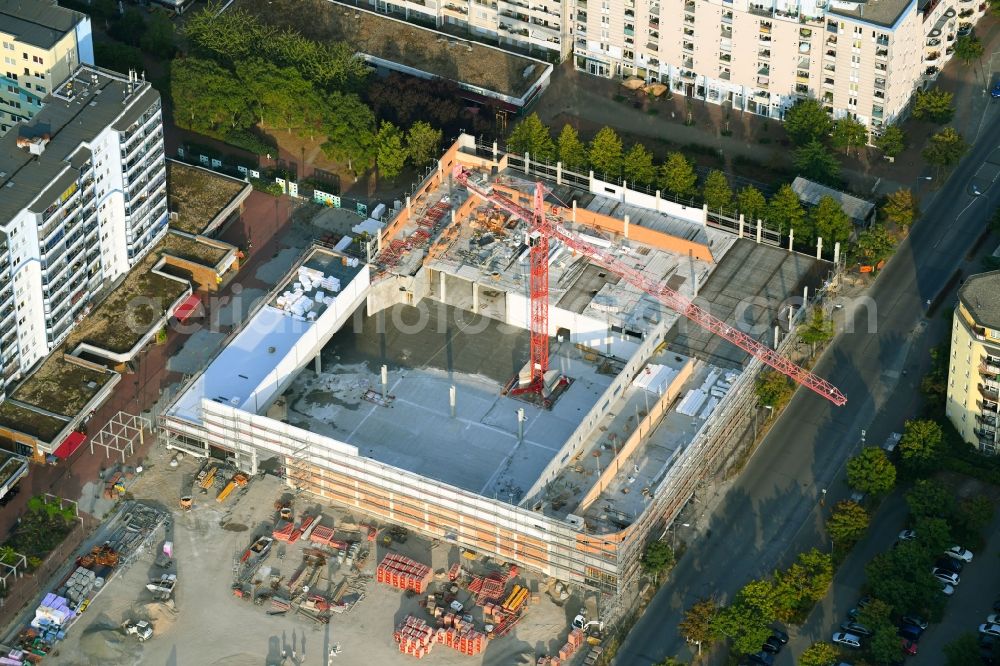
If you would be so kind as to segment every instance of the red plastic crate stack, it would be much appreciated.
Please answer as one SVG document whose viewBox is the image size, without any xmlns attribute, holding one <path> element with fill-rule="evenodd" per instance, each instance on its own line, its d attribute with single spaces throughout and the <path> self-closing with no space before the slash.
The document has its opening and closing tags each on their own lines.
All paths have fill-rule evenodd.
<svg viewBox="0 0 1000 666">
<path fill-rule="evenodd" d="M 294 525 L 292 522 L 288 522 L 278 527 L 275 528 L 272 533 L 273 538 L 279 541 L 286 542 L 290 542 L 291 536 L 294 530 Z"/>
<path fill-rule="evenodd" d="M 456 650 L 463 654 L 472 656 L 480 654 L 484 648 L 486 643 L 486 639 L 484 634 L 469 628 L 457 629 L 454 627 L 442 628 L 437 631 L 437 642 Z"/>
<path fill-rule="evenodd" d="M 460 577 L 462 572 L 462 568 L 460 563 L 454 563 L 450 568 L 447 574 L 448 580 L 454 582 Z"/>
<path fill-rule="evenodd" d="M 488 601 L 493 601 L 497 600 L 503 595 L 506 583 L 507 575 L 495 572 L 488 575 L 482 582 L 482 586 L 477 595 L 477 605 L 482 605 Z"/>
<path fill-rule="evenodd" d="M 434 643 L 434 630 L 424 621 L 413 616 L 408 616 L 394 633 L 394 638 L 399 645 L 400 652 L 418 658 L 422 658 L 430 652 Z"/>
<path fill-rule="evenodd" d="M 310 534 L 309 540 L 313 543 L 326 546 L 339 550 L 346 550 L 348 546 L 347 542 L 333 539 L 335 529 L 321 525 L 317 525 Z"/>
<path fill-rule="evenodd" d="M 429 567 L 397 554 L 389 553 L 378 566 L 376 570 L 376 581 L 385 583 L 402 590 L 412 590 L 420 595 L 424 593 L 431 579 L 431 571 Z"/>
</svg>

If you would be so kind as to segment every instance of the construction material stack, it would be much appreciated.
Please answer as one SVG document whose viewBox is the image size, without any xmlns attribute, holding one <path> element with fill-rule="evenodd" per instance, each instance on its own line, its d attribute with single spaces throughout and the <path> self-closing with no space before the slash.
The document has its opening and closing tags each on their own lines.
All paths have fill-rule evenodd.
<svg viewBox="0 0 1000 666">
<path fill-rule="evenodd" d="M 431 568 L 400 555 L 393 553 L 389 553 L 378 566 L 376 570 L 376 581 L 385 583 L 402 590 L 411 590 L 419 594 L 423 594 L 431 580 L 432 576 Z"/>
<path fill-rule="evenodd" d="M 466 655 L 472 656 L 480 654 L 486 645 L 486 635 L 473 629 L 472 623 L 464 620 L 461 615 L 449 612 L 443 615 L 444 626 L 438 629 L 436 633 L 436 642 L 456 650 Z"/>
<path fill-rule="evenodd" d="M 408 616 L 394 633 L 394 638 L 397 642 L 401 653 L 410 655 L 419 659 L 429 654 L 434 644 L 434 630 L 424 621 L 413 616 Z"/>
<path fill-rule="evenodd" d="M 348 546 L 347 542 L 334 539 L 334 529 L 320 525 L 316 525 L 309 536 L 309 540 L 313 543 L 321 546 L 325 546 L 334 550 L 338 550 L 342 551 L 347 550 Z"/>
<path fill-rule="evenodd" d="M 81 566 L 79 566 L 70 576 L 63 587 L 59 591 L 61 595 L 66 597 L 72 603 L 73 607 L 78 607 L 81 602 L 90 596 L 95 587 L 99 588 L 103 585 L 104 580 L 97 577 L 95 571 Z"/>
</svg>

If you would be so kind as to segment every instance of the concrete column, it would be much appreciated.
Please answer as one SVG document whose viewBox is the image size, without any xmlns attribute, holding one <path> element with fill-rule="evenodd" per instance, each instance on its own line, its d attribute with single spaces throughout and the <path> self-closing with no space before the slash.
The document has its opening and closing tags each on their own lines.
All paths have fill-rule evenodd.
<svg viewBox="0 0 1000 666">
<path fill-rule="evenodd" d="M 655 208 L 656 212 L 660 212 L 661 194 L 660 190 L 656 190 L 655 193 Z"/>
<path fill-rule="evenodd" d="M 779 335 L 780 327 L 777 325 L 775 325 L 773 334 L 774 342 L 773 346 L 776 350 L 779 345 Z"/>
<path fill-rule="evenodd" d="M 442 271 L 439 273 L 440 299 L 442 302 L 446 302 L 446 273 Z"/>
<path fill-rule="evenodd" d="M 320 375 L 322 371 L 321 358 L 321 354 L 317 353 L 314 360 L 314 370 L 317 375 Z"/>
<path fill-rule="evenodd" d="M 707 222 L 708 210 L 707 204 L 703 204 L 703 221 L 702 219 L 703 226 L 707 226 Z"/>
<path fill-rule="evenodd" d="M 478 313 L 480 306 L 479 290 L 477 282 L 473 281 L 472 283 L 472 308 L 474 313 Z"/>
<path fill-rule="evenodd" d="M 562 166 L 561 161 L 558 161 L 556 167 L 556 181 L 558 185 L 562 185 Z"/>
<path fill-rule="evenodd" d="M 794 229 L 790 229 L 789 231 L 788 250 L 790 253 L 793 249 L 794 235 Z"/>
<path fill-rule="evenodd" d="M 624 203 L 625 199 L 625 194 L 628 188 L 628 184 L 626 180 L 623 180 L 622 187 L 621 201 Z"/>
<path fill-rule="evenodd" d="M 793 322 L 793 308 L 789 305 L 788 312 L 788 325 L 789 331 L 791 334 Z"/>
<path fill-rule="evenodd" d="M 588 189 L 592 188 L 594 177 L 594 171 L 590 169 L 589 174 Z"/>
<path fill-rule="evenodd" d="M 449 398 L 451 418 L 456 418 L 456 407 L 457 403 L 456 386 L 452 385 L 449 390 Z"/>
<path fill-rule="evenodd" d="M 738 220 L 738 238 L 742 239 L 744 233 L 745 219 L 743 214 L 741 213 Z"/>
<path fill-rule="evenodd" d="M 839 263 L 840 245 L 838 241 L 834 246 L 834 254 L 833 261 L 835 265 Z"/>
<path fill-rule="evenodd" d="M 411 203 L 411 198 L 408 194 L 405 201 L 407 213 L 412 216 Z"/>
<path fill-rule="evenodd" d="M 524 155 L 525 169 L 525 175 L 530 174 L 530 170 L 531 162 L 530 153 L 526 151 Z"/>
<path fill-rule="evenodd" d="M 452 208 L 450 212 L 450 224 L 454 224 L 456 220 L 456 213 L 454 208 Z"/>
<path fill-rule="evenodd" d="M 756 233 L 756 243 L 759 244 L 762 242 L 762 221 L 758 218 L 757 222 Z"/>
<path fill-rule="evenodd" d="M 575 224 L 577 220 L 577 201 L 574 199 L 572 202 L 572 222 Z"/>
<path fill-rule="evenodd" d="M 387 365 L 382 364 L 381 369 L 381 379 L 383 396 L 383 400 L 387 400 L 388 380 L 388 370 Z"/>
<path fill-rule="evenodd" d="M 817 238 L 817 243 L 816 258 L 821 260 L 822 256 L 823 242 L 822 237 Z"/>
<path fill-rule="evenodd" d="M 492 145 L 492 150 L 493 160 L 495 163 L 498 159 L 498 144 L 495 140 Z"/>
<path fill-rule="evenodd" d="M 518 432 L 518 441 L 521 442 L 523 441 L 524 431 L 524 423 L 526 419 L 525 414 L 525 410 L 522 408 L 518 408 L 517 412 Z"/>
<path fill-rule="evenodd" d="M 629 230 L 630 220 L 629 215 L 625 215 L 623 220 L 624 224 L 623 229 L 624 238 L 629 239 Z"/>
<path fill-rule="evenodd" d="M 804 308 L 808 303 L 809 291 L 809 287 L 805 286 L 803 290 L 803 300 Z"/>
</svg>

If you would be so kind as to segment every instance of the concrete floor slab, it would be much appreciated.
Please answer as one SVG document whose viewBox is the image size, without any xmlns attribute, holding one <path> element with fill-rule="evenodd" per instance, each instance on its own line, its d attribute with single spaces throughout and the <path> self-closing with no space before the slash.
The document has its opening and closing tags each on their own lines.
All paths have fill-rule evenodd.
<svg viewBox="0 0 1000 666">
<path fill-rule="evenodd" d="M 214 313 L 217 324 L 221 326 L 233 326 L 243 321 L 261 299 L 267 294 L 263 289 L 245 288 L 224 304 Z"/>
<path fill-rule="evenodd" d="M 195 374 L 203 368 L 219 347 L 225 337 L 224 333 L 202 329 L 193 334 L 181 349 L 167 361 L 167 369 L 172 372 L 177 372 L 185 374 Z"/>
</svg>

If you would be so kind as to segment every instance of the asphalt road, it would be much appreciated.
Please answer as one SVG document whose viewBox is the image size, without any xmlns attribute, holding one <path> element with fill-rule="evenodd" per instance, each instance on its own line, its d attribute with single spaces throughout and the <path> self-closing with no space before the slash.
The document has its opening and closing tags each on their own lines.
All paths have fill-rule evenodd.
<svg viewBox="0 0 1000 666">
<path fill-rule="evenodd" d="M 823 543 L 820 491 L 828 488 L 827 506 L 848 495 L 843 479 L 844 462 L 860 445 L 861 430 L 866 429 L 868 443 L 880 442 L 918 409 L 918 381 L 930 365 L 928 352 L 949 324 L 939 313 L 925 318 L 925 302 L 937 298 L 984 231 L 986 218 L 1000 203 L 1000 185 L 994 184 L 980 197 L 972 197 L 969 184 L 994 151 L 1000 151 L 1000 104 L 987 105 L 980 132 L 972 150 L 942 188 L 924 208 L 924 215 L 868 292 L 870 308 L 861 302 L 844 305 L 845 317 L 854 323 L 853 332 L 841 331 L 814 370 L 834 384 L 849 398 L 846 406 L 838 408 L 805 390 L 798 390 L 779 421 L 773 427 L 741 475 L 710 510 L 705 529 L 688 539 L 688 549 L 627 639 L 614 662 L 617 666 L 648 666 L 669 655 L 688 655 L 687 647 L 675 628 L 685 609 L 700 598 L 713 595 L 727 601 L 747 580 L 766 575 L 795 557 L 797 553 Z"/>
</svg>

